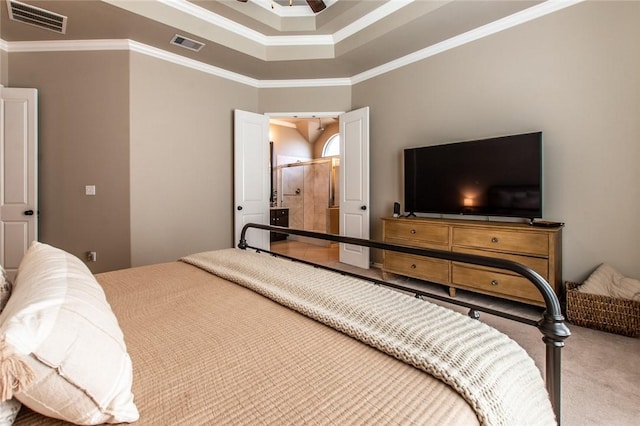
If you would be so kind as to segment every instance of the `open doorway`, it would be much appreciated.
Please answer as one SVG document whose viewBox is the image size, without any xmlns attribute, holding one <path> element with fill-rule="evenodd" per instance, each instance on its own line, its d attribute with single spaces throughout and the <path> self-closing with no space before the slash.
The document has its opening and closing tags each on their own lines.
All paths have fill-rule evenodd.
<svg viewBox="0 0 640 426">
<path fill-rule="evenodd" d="M 272 184 L 270 207 L 272 224 L 311 231 L 339 234 L 340 151 L 339 146 L 340 132 L 338 115 L 316 114 L 312 116 L 270 117 L 271 178 Z M 312 257 L 308 260 L 325 262 L 338 261 L 338 252 L 337 245 L 295 236 L 273 233 L 271 237 L 272 250 L 305 258 Z"/>
<path fill-rule="evenodd" d="M 234 110 L 234 226 L 236 239 L 240 238 L 244 224 L 251 222 L 265 224 L 270 222 L 270 189 L 269 182 L 272 168 L 269 163 L 269 120 L 270 114 L 260 114 L 239 110 Z M 369 206 L 369 107 L 363 107 L 347 112 L 328 116 L 339 117 L 340 154 L 339 175 L 339 234 L 348 237 L 368 239 L 370 219 Z M 370 268 L 369 249 L 359 245 L 339 243 L 339 262 L 366 269 Z M 262 233 L 258 236 L 252 234 L 250 229 L 245 238 L 250 243 L 255 240 L 258 247 L 267 249 L 270 245 L 269 233 Z M 277 153 L 272 162 L 276 165 Z"/>
</svg>

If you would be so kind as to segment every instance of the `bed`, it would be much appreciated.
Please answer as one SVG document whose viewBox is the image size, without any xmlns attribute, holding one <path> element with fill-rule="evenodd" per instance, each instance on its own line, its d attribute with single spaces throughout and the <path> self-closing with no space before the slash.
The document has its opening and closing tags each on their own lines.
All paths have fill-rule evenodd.
<svg viewBox="0 0 640 426">
<path fill-rule="evenodd" d="M 238 248 L 194 254 L 177 261 L 90 276 L 84 264 L 66 252 L 35 242 L 21 263 L 12 296 L 0 316 L 2 336 L 2 400 L 22 404 L 14 425 L 68 424 L 64 419 L 83 424 L 130 422 L 141 425 L 208 424 L 408 424 L 489 425 L 555 424 L 560 417 L 560 350 L 567 335 L 556 297 L 545 282 L 537 283 L 550 303 L 539 323 L 548 352 L 546 384 L 531 358 L 511 339 L 476 320 L 368 280 L 278 257 L 251 247 L 244 237 Z M 417 249 L 329 235 L 251 224 L 244 229 L 275 230 L 377 248 L 409 251 Z M 47 300 L 42 295 L 43 285 L 55 293 Z M 447 253 L 426 251 L 423 255 L 451 256 Z M 28 332 L 39 344 L 25 343 Z M 464 260 L 472 263 L 487 260 L 472 257 Z M 34 317 L 48 318 L 44 327 Z M 520 270 L 520 265 L 505 267 Z"/>
</svg>

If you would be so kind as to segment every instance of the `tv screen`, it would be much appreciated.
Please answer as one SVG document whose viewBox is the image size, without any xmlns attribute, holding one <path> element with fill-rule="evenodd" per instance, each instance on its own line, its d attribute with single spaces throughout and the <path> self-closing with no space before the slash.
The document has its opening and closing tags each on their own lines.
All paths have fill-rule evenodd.
<svg viewBox="0 0 640 426">
<path fill-rule="evenodd" d="M 542 131 L 487 139 L 405 149 L 404 154 L 404 181 L 405 211 L 411 213 L 463 214 L 474 215 L 532 218 L 542 218 Z"/>
</svg>

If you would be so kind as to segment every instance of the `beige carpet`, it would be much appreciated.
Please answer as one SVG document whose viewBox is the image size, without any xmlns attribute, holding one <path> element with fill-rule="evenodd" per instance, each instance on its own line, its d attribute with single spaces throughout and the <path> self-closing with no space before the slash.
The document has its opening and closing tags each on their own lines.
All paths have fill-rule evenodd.
<svg viewBox="0 0 640 426">
<path fill-rule="evenodd" d="M 562 424 L 570 426 L 602 425 L 613 426 L 640 425 L 640 338 L 631 338 L 580 327 L 569 324 L 572 334 L 562 352 Z M 541 335 L 537 328 L 485 314 L 481 314 L 481 320 L 502 331 L 520 344 L 530 354 L 543 372 L 545 363 L 545 346 L 541 339 Z M 524 315 L 539 315 L 540 309 L 515 302 L 511 302 L 459 290 L 456 297 L 482 305 Z M 341 264 L 335 261 L 337 254 L 332 252 L 326 259 L 326 252 L 312 246 L 304 253 L 307 260 L 358 273 L 364 273 L 360 269 Z M 395 276 L 391 280 L 408 285 L 426 285 L 421 282 L 403 277 Z M 444 296 L 448 295 L 446 287 L 435 285 L 428 288 Z M 379 269 L 373 268 L 365 273 L 379 279 L 381 274 Z M 289 246 L 288 255 L 294 255 L 302 248 Z M 466 309 L 454 308 L 466 314 Z"/>
<path fill-rule="evenodd" d="M 602 425 L 613 426 L 640 425 L 640 338 L 631 338 L 568 324 L 572 334 L 566 341 L 565 347 L 562 351 L 562 424 L 570 426 Z M 520 344 L 532 357 L 543 372 L 545 364 L 545 346 L 541 339 L 541 335 L 537 328 L 482 313 L 481 320 L 505 333 Z M 496 309 L 503 309 L 514 313 L 535 317 L 540 309 L 519 303 L 511 302 L 459 290 L 456 297 Z M 410 285 L 426 285 L 418 281 L 397 276 L 390 280 Z M 448 294 L 446 287 L 434 285 L 429 287 L 433 291 L 445 296 Z M 368 271 L 369 276 L 380 277 L 380 269 L 373 268 Z M 466 314 L 468 310 L 442 303 Z M 348 265 L 339 268 L 350 270 Z M 340 266 L 339 262 L 331 266 Z"/>
<path fill-rule="evenodd" d="M 562 352 L 562 419 L 564 425 L 607 425 L 616 426 L 640 424 L 640 339 L 621 336 L 568 324 L 572 333 Z M 545 363 L 545 347 L 538 329 L 482 313 L 481 320 L 504 332 L 526 349 L 543 372 Z"/>
</svg>

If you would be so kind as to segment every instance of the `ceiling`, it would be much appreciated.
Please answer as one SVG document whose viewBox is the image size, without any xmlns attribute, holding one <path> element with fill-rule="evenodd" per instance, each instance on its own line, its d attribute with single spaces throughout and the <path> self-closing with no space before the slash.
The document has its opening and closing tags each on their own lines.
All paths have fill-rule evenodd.
<svg viewBox="0 0 640 426">
<path fill-rule="evenodd" d="M 37 50 L 37 46 L 49 46 L 74 41 L 129 40 L 256 80 L 329 79 L 352 78 L 426 49 L 444 45 L 451 40 L 466 40 L 481 29 L 497 25 L 516 16 L 533 16 L 540 13 L 550 2 L 531 0 L 364 0 L 325 0 L 326 9 L 315 15 L 305 3 L 296 1 L 293 6 L 287 6 L 288 1 L 255 0 L 241 1 L 229 0 L 24 0 L 20 1 L 67 17 L 66 32 L 62 34 L 8 19 L 7 0 L 1 0 L 0 37 L 10 51 Z M 169 43 L 176 34 L 205 44 L 198 53 Z"/>
</svg>

